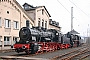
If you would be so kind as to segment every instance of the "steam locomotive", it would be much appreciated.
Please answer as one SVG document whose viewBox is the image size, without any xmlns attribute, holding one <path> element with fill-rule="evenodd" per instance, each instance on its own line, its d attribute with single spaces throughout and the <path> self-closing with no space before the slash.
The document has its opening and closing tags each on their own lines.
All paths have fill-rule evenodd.
<svg viewBox="0 0 90 60">
<path fill-rule="evenodd" d="M 16 42 L 13 46 L 12 48 L 14 48 L 16 52 L 19 52 L 17 53 L 22 52 L 26 52 L 27 54 L 34 53 L 38 53 L 43 52 L 47 51 L 45 52 L 58 50 L 61 49 L 65 48 L 63 49 L 69 48 L 75 46 L 79 46 L 79 36 L 78 35 L 74 35 L 69 33 L 65 34 L 61 34 L 61 32 L 54 29 L 48 29 L 40 27 L 31 27 L 33 28 L 26 27 L 22 27 L 19 32 L 19 36 L 20 38 L 19 43 L 17 40 Z"/>
</svg>

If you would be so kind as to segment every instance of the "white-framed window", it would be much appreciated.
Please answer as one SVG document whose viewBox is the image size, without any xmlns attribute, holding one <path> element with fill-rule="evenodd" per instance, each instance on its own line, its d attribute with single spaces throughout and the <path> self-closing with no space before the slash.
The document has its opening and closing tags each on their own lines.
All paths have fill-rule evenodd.
<svg viewBox="0 0 90 60">
<path fill-rule="evenodd" d="M 5 19 L 5 28 L 10 28 L 11 26 L 11 20 L 7 19 Z"/>
<path fill-rule="evenodd" d="M 42 9 L 42 15 L 44 15 L 44 9 Z"/>
<path fill-rule="evenodd" d="M 2 21 L 0 16 L 0 26 L 2 26 Z"/>
<path fill-rule="evenodd" d="M 40 18 L 38 18 L 38 26 L 40 26 Z"/>
<path fill-rule="evenodd" d="M 10 41 L 10 37 L 8 37 L 4 36 L 4 45 L 10 45 L 11 44 Z"/>
<path fill-rule="evenodd" d="M 2 45 L 2 36 L 0 36 L 0 45 Z"/>
<path fill-rule="evenodd" d="M 47 28 L 47 21 L 45 21 L 45 28 Z"/>
<path fill-rule="evenodd" d="M 28 20 L 26 20 L 26 27 L 30 27 L 30 21 Z"/>
<path fill-rule="evenodd" d="M 40 26 L 40 21 L 38 21 L 38 26 Z"/>
<path fill-rule="evenodd" d="M 14 29 L 19 29 L 19 25 L 18 21 L 14 21 Z"/>
<path fill-rule="evenodd" d="M 44 27 L 44 20 L 42 18 L 42 27 Z"/>
</svg>

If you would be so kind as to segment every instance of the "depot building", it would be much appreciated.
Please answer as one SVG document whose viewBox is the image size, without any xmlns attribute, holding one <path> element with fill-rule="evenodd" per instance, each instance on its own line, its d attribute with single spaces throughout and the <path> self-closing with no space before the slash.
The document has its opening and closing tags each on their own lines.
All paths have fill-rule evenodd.
<svg viewBox="0 0 90 60">
<path fill-rule="evenodd" d="M 48 18 L 52 17 L 51 16 L 45 6 L 37 6 L 35 7 L 27 3 L 24 3 L 22 8 L 21 5 L 15 0 L 0 0 L 0 50 L 9 49 L 10 49 L 10 46 L 16 43 L 14 42 L 17 40 L 19 40 L 19 31 L 21 27 L 26 27 L 26 22 L 28 19 L 30 28 L 33 26 L 39 26 L 49 29 L 55 29 L 59 31 L 61 31 L 61 27 L 59 27 L 59 23 L 54 20 Z"/>
</svg>

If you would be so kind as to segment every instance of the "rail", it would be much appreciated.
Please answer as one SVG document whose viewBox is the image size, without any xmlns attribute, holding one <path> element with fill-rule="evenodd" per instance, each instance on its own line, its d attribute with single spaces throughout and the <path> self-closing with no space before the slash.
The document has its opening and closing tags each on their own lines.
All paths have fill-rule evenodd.
<svg viewBox="0 0 90 60">
<path fill-rule="evenodd" d="M 88 49 L 89 48 L 83 48 L 85 49 L 81 48 L 80 49 L 74 50 L 70 52 L 59 55 L 52 58 L 51 60 L 59 60 L 57 59 L 62 60 L 71 60 L 73 58 L 77 56 L 85 53 L 90 52 Z M 86 55 L 81 57 L 80 59 L 86 58 L 86 57 L 90 56 L 90 54 L 88 54 Z M 70 56 L 70 54 L 71 54 L 71 55 Z"/>
<path fill-rule="evenodd" d="M 0 59 L 11 60 L 20 60 L 18 59 L 25 60 L 45 60 L 47 59 L 38 58 L 26 57 L 22 57 L 10 56 L 0 56 Z"/>
</svg>

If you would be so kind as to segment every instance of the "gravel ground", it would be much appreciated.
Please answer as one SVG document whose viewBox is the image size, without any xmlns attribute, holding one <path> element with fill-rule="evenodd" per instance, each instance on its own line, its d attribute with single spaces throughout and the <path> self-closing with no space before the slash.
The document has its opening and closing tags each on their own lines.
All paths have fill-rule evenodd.
<svg viewBox="0 0 90 60">
<path fill-rule="evenodd" d="M 69 52 L 73 50 L 76 50 L 82 47 L 76 47 L 78 48 L 73 48 L 65 49 L 57 51 L 51 53 L 47 53 L 34 56 L 31 56 L 35 58 L 40 58 L 51 59 L 56 56 Z"/>
<path fill-rule="evenodd" d="M 41 54 L 39 55 L 34 56 L 30 56 L 30 57 L 35 58 L 42 58 L 47 59 L 47 60 L 59 55 L 65 53 L 69 52 L 73 50 L 76 50 L 83 47 L 83 46 L 80 47 L 72 48 L 59 50 L 54 52 Z M 6 52 L 4 53 L 0 53 L 0 56 L 8 56 L 17 54 L 19 53 L 14 52 Z M 90 60 L 90 57 L 86 58 Z M 21 53 L 18 54 L 23 54 L 25 52 Z M 90 46 L 90 45 L 89 44 L 89 46 Z M 87 45 L 87 47 L 88 47 L 88 46 Z"/>
</svg>

